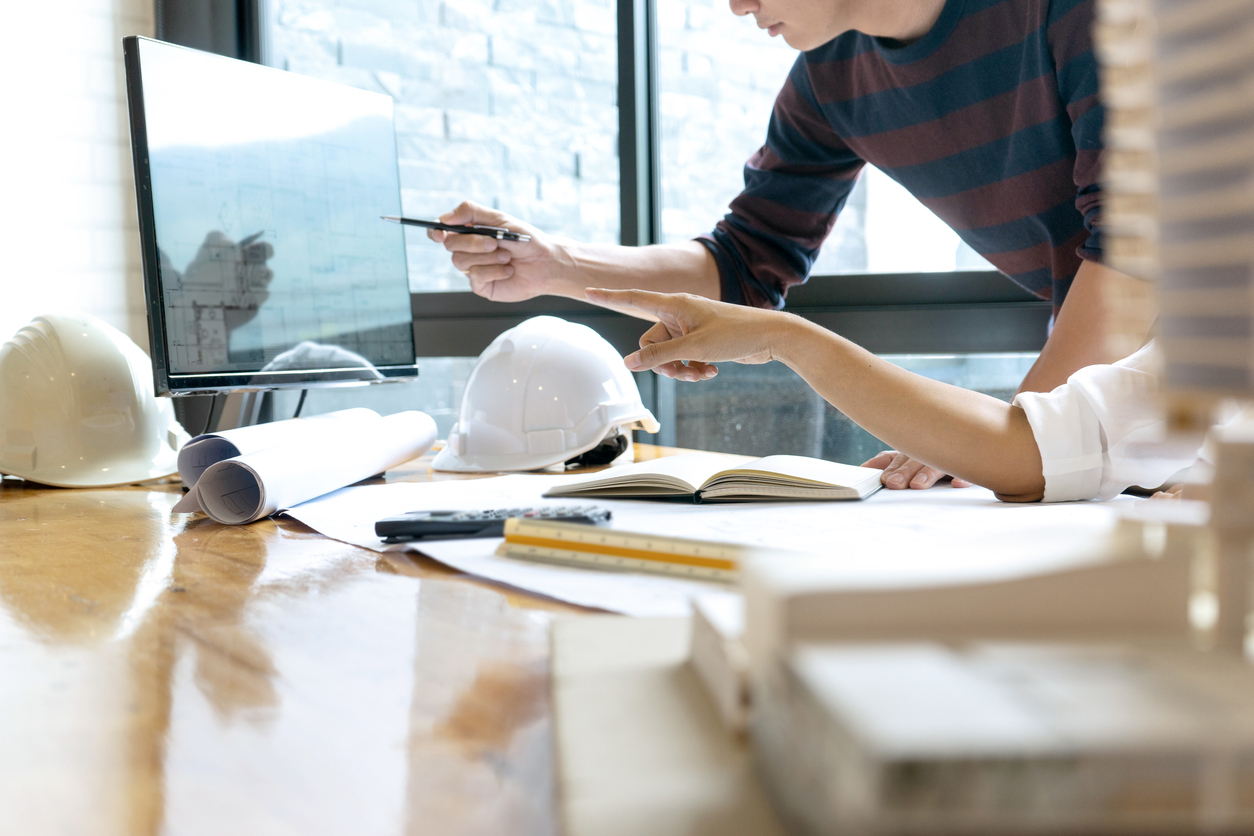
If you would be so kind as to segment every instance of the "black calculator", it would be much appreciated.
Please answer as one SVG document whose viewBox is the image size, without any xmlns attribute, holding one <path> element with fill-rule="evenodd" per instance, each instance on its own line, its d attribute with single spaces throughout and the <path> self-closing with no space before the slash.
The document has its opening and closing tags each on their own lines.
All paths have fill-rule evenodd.
<svg viewBox="0 0 1254 836">
<path fill-rule="evenodd" d="M 498 537 L 503 535 L 505 520 L 512 517 L 593 525 L 603 524 L 611 520 L 611 511 L 595 506 L 555 506 L 538 508 L 520 508 L 467 511 L 416 511 L 376 521 L 375 533 L 387 543 L 395 543 L 434 538 Z"/>
</svg>

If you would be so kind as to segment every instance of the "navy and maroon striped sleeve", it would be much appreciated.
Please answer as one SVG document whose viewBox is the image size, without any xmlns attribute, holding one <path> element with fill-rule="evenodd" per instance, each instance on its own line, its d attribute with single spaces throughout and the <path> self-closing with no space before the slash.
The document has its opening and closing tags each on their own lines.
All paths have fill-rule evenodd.
<svg viewBox="0 0 1254 836">
<path fill-rule="evenodd" d="M 1102 160 L 1104 112 L 1099 95 L 1098 67 L 1093 46 L 1092 34 L 1096 0 L 1051 0 L 1046 35 L 1055 68 L 1059 95 L 1070 119 L 1075 155 L 1073 178 L 1077 192 L 1075 206 L 1082 216 L 1088 236 L 1075 252 L 1085 260 L 1102 261 L 1100 224 L 1101 206 L 1101 164 Z"/>
<path fill-rule="evenodd" d="M 788 287 L 805 281 L 822 245 L 852 189 L 863 162 L 834 131 L 818 107 L 809 78 L 805 54 L 800 55 L 775 103 L 765 145 L 751 157 L 744 167 L 745 188 L 711 234 L 700 237 L 718 263 L 723 301 L 781 309 Z"/>
</svg>

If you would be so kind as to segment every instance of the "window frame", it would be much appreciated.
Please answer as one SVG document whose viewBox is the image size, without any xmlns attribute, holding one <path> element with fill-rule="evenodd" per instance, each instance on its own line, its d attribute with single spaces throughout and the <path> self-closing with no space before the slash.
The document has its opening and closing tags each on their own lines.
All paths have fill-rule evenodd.
<svg viewBox="0 0 1254 836">
<path fill-rule="evenodd" d="M 945 354 L 1035 352 L 1043 347 L 1053 306 L 1018 287 L 997 271 L 961 271 L 944 273 L 861 274 L 816 277 L 789 290 L 787 310 L 841 334 L 876 354 Z M 548 314 L 591 326 L 623 354 L 635 350 L 648 323 L 620 313 L 565 297 L 541 297 L 521 302 L 494 302 L 470 292 L 433 292 L 410 294 L 415 321 L 415 343 L 418 356 L 477 356 L 499 333 L 533 316 Z"/>
<path fill-rule="evenodd" d="M 265 63 L 267 39 L 264 24 L 266 18 L 266 0 L 154 0 L 155 37 L 160 40 L 256 63 Z"/>
<path fill-rule="evenodd" d="M 839 333 L 878 354 L 954 354 L 1040 351 L 1047 337 L 1053 304 L 1036 298 L 998 271 L 956 271 L 933 273 L 818 275 L 788 291 L 787 310 Z M 639 247 L 661 240 L 660 137 L 657 0 L 616 0 L 617 26 L 620 195 L 620 243 Z M 647 325 L 639 320 L 574 300 L 548 296 L 518 303 L 495 303 L 469 292 L 428 291 L 411 293 L 417 357 L 477 356 L 500 332 L 534 315 L 551 314 L 592 326 L 624 354 L 634 349 Z M 157 38 L 259 63 L 268 63 L 267 0 L 156 0 Z M 662 433 L 642 438 L 662 444 L 675 444 L 675 381 L 651 374 L 637 375 L 643 397 L 663 426 Z"/>
</svg>

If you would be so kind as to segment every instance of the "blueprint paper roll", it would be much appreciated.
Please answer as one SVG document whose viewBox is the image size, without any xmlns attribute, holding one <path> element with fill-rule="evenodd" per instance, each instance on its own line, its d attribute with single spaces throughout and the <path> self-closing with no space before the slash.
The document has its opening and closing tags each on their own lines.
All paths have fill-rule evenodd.
<svg viewBox="0 0 1254 836">
<path fill-rule="evenodd" d="M 245 524 L 376 475 L 429 451 L 436 437 L 436 423 L 425 413 L 410 410 L 366 423 L 359 432 L 356 425 L 324 424 L 324 432 L 212 464 L 204 470 L 191 492 L 174 510 L 197 510 L 185 507 L 193 503 L 215 521 L 225 524 Z"/>
<path fill-rule="evenodd" d="M 185 486 L 190 489 L 208 467 L 217 462 L 336 431 L 327 426 L 331 423 L 342 423 L 347 425 L 342 432 L 365 432 L 367 427 L 382 420 L 377 413 L 367 408 L 353 408 L 309 417 L 289 419 L 199 435 L 187 442 L 180 450 L 178 456 L 178 472 Z"/>
</svg>

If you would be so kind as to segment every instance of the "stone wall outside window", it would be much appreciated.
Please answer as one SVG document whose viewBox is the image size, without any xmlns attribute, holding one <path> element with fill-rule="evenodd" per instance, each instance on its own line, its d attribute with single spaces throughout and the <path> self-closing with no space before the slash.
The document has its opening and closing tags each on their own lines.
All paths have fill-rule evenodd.
<svg viewBox="0 0 1254 836">
<path fill-rule="evenodd" d="M 468 198 L 525 219 L 552 233 L 589 241 L 615 243 L 619 237 L 616 20 L 614 0 L 284 0 L 270 0 L 270 63 L 285 69 L 388 94 L 394 98 L 403 211 L 415 217 L 434 218 Z M 443 249 L 427 240 L 424 232 L 408 229 L 409 282 L 413 291 L 468 290 L 468 281 L 452 267 Z"/>
</svg>

